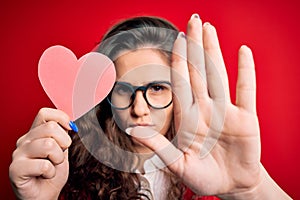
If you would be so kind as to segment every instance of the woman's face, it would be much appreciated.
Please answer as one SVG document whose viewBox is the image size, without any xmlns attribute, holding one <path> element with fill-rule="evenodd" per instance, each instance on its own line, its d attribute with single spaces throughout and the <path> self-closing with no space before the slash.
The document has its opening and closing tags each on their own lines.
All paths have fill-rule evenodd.
<svg viewBox="0 0 300 200">
<path fill-rule="evenodd" d="M 134 86 L 146 86 L 150 83 L 157 82 L 170 83 L 171 81 L 169 63 L 168 59 L 161 53 L 152 49 L 138 49 L 140 50 L 126 52 L 117 58 L 115 62 L 117 77 L 117 82 L 125 83 Z M 167 107 L 162 109 L 157 109 L 149 106 L 144 97 L 142 91 L 138 90 L 137 89 L 135 98 L 132 104 L 129 108 L 122 110 L 114 109 L 113 111 L 116 116 L 117 114 L 117 123 L 123 131 L 124 130 L 129 127 L 142 126 L 146 126 L 152 128 L 161 134 L 165 135 L 169 130 L 171 124 L 173 113 L 173 104 L 171 104 Z M 155 85 L 147 90 L 159 95 L 167 89 L 159 86 Z M 146 148 L 135 142 L 138 151 L 147 152 Z M 149 95 L 148 101 L 153 102 L 157 101 L 159 102 L 163 100 Z M 125 90 L 121 88 L 119 92 L 123 94 Z M 116 100 L 120 100 L 120 98 L 116 98 Z M 161 103 L 165 104 L 168 102 L 163 102 Z M 155 100 L 151 100 L 152 97 Z"/>
</svg>

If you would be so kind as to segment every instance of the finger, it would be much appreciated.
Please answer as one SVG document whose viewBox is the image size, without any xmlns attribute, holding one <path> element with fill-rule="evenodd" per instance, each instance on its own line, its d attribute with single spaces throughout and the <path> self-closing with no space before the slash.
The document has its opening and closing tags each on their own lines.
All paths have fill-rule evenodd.
<svg viewBox="0 0 300 200">
<path fill-rule="evenodd" d="M 46 158 L 50 160 L 54 165 L 57 165 L 63 162 L 65 158 L 64 152 L 63 151 L 53 138 L 40 138 L 42 139 L 38 139 L 31 141 L 33 142 L 28 142 L 16 150 L 13 155 L 13 158 L 18 159 L 18 158 L 25 157 L 29 159 L 33 159 Z"/>
<path fill-rule="evenodd" d="M 172 53 L 172 64 L 171 75 L 172 87 L 174 95 L 176 98 L 174 100 L 175 104 L 180 105 L 182 109 L 186 108 L 189 106 L 193 103 L 193 97 L 191 88 L 188 68 L 186 56 L 187 47 L 185 35 L 183 32 L 180 32 L 175 42 L 174 41 L 174 45 Z"/>
<path fill-rule="evenodd" d="M 178 149 L 165 137 L 159 133 L 152 129 L 143 127 L 136 127 L 132 129 L 131 129 L 129 133 L 132 136 L 139 142 L 146 146 L 155 152 L 169 168 L 169 169 L 173 171 L 177 171 L 180 167 L 181 165 L 179 164 L 182 158 L 183 154 L 183 152 Z M 128 130 L 125 131 L 128 133 Z"/>
<path fill-rule="evenodd" d="M 44 178 L 49 179 L 54 177 L 56 173 L 55 167 L 54 166 L 49 160 L 45 159 L 22 159 L 20 160 L 16 160 L 12 162 L 9 168 L 9 174 L 12 181 L 17 184 L 17 183 L 21 185 L 23 183 L 28 182 L 28 179 L 41 176 Z"/>
<path fill-rule="evenodd" d="M 253 57 L 251 50 L 246 46 L 241 46 L 240 51 L 239 49 L 238 64 L 238 75 L 236 93 L 236 105 L 239 107 L 243 108 L 248 111 L 254 113 L 256 113 L 256 84 L 255 69 Z"/>
<path fill-rule="evenodd" d="M 64 112 L 60 110 L 56 109 L 48 108 L 41 108 L 38 113 L 33 123 L 31 128 L 34 128 L 49 121 L 54 121 L 60 124 L 63 128 L 67 130 L 71 130 L 70 124 L 70 119 L 68 115 Z"/>
<path fill-rule="evenodd" d="M 207 73 L 207 83 L 210 96 L 214 99 L 224 99 L 230 101 L 230 95 L 227 74 L 223 58 L 218 39 L 216 30 L 213 26 L 206 22 L 203 26 L 203 42 L 205 54 L 205 61 Z"/>
<path fill-rule="evenodd" d="M 187 54 L 189 70 L 190 77 L 193 90 L 193 93 L 196 98 L 204 98 L 208 97 L 208 95 L 206 81 L 205 61 L 203 45 L 202 22 L 198 14 L 194 14 L 191 18 L 188 23 L 187 32 Z"/>
<path fill-rule="evenodd" d="M 36 139 L 43 138 L 53 138 L 63 150 L 70 146 L 72 141 L 66 130 L 63 129 L 58 123 L 51 121 L 49 121 L 31 130 L 17 141 L 17 147 L 18 147 L 28 142 L 30 142 Z"/>
</svg>

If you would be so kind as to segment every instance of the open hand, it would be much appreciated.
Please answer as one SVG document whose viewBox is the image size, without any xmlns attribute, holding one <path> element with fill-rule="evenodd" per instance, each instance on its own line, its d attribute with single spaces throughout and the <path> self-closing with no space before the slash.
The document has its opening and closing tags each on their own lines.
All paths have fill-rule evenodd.
<svg viewBox="0 0 300 200">
<path fill-rule="evenodd" d="M 174 118 L 177 134 L 178 143 L 176 147 L 160 134 L 155 134 L 150 138 L 137 138 L 140 142 L 154 150 L 167 165 L 170 170 L 182 178 L 185 184 L 198 194 L 203 195 L 217 195 L 237 193 L 249 190 L 261 182 L 260 145 L 259 125 L 256 110 L 256 88 L 254 63 L 251 51 L 248 47 L 242 46 L 238 53 L 238 78 L 236 92 L 236 103 L 231 103 L 227 74 L 217 36 L 216 29 L 209 23 L 202 24 L 201 20 L 197 15 L 188 21 L 187 35 L 180 33 L 174 45 L 172 61 L 172 85 L 174 94 Z M 131 134 L 135 135 L 140 131 L 138 127 L 133 129 Z"/>
</svg>

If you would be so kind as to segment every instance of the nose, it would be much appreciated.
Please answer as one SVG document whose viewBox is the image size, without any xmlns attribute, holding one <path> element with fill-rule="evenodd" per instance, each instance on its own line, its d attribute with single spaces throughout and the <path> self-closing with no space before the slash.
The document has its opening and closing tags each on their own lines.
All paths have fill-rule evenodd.
<svg viewBox="0 0 300 200">
<path fill-rule="evenodd" d="M 131 112 L 133 116 L 137 117 L 141 117 L 149 114 L 150 113 L 150 109 L 143 95 L 143 92 L 141 91 L 136 91 L 136 95 L 133 103 L 131 107 Z"/>
</svg>

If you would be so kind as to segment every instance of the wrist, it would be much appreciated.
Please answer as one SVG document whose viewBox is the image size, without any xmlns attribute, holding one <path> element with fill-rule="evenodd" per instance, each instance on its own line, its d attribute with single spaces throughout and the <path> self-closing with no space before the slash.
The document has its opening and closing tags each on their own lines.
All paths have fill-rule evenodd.
<svg viewBox="0 0 300 200">
<path fill-rule="evenodd" d="M 266 200 L 270 199 L 271 200 L 275 199 L 282 200 L 291 200 L 291 199 L 275 182 L 269 175 L 263 166 L 261 164 L 260 177 L 258 183 L 254 186 L 250 188 L 245 189 L 242 191 L 235 193 L 226 194 L 218 196 L 222 199 L 243 200 L 260 200 L 262 199 Z"/>
</svg>

